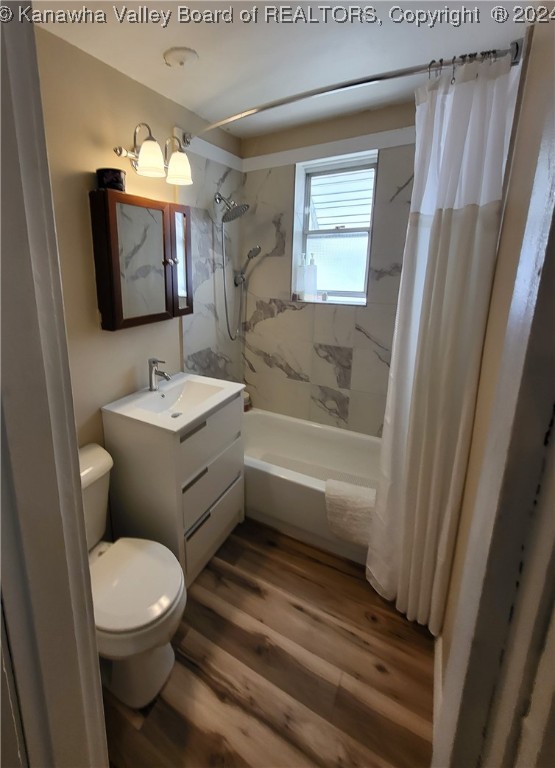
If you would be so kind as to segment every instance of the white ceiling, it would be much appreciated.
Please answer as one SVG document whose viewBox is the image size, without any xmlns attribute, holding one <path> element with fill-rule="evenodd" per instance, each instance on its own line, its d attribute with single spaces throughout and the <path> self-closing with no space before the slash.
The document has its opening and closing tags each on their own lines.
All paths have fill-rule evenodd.
<svg viewBox="0 0 555 768">
<path fill-rule="evenodd" d="M 447 63 L 454 55 L 494 48 L 504 48 L 524 34 L 524 26 L 510 21 L 498 24 L 490 17 L 494 2 L 455 3 L 373 2 L 381 24 L 324 20 L 324 8 L 333 9 L 340 19 L 350 9 L 367 5 L 350 3 L 339 5 L 309 2 L 221 2 L 214 0 L 187 3 L 186 8 L 206 12 L 232 9 L 233 23 L 179 23 L 178 8 L 186 3 L 161 0 L 122 3 L 112 2 L 63 2 L 35 3 L 35 7 L 104 10 L 107 24 L 45 24 L 47 29 L 90 54 L 212 122 L 265 103 L 324 86 L 420 64 L 444 57 Z M 422 76 L 399 79 L 311 99 L 239 121 L 227 129 L 236 136 L 250 136 L 413 98 L 415 86 L 423 80 Z M 388 16 L 393 5 L 409 11 L 435 11 L 443 9 L 479 8 L 479 23 L 466 23 L 458 27 L 440 22 L 432 28 L 409 23 L 394 23 Z M 140 8 L 173 13 L 165 30 L 160 24 L 118 22 L 114 8 L 121 14 L 125 8 L 135 11 Z M 170 68 L 164 63 L 163 52 L 175 46 L 186 46 L 198 52 L 199 60 L 183 67 Z M 300 9 L 314 22 L 281 23 L 265 19 L 265 13 L 273 14 L 283 8 Z M 248 23 L 241 21 L 240 12 L 251 11 L 256 4 L 259 20 Z"/>
</svg>

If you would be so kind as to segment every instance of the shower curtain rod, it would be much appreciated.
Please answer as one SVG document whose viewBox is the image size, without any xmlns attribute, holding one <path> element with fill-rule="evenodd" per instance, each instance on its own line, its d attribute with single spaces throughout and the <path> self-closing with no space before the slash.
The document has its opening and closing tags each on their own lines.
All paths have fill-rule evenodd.
<svg viewBox="0 0 555 768">
<path fill-rule="evenodd" d="M 441 69 L 459 65 L 468 59 L 473 60 L 479 56 L 492 55 L 499 57 L 510 54 L 512 67 L 520 62 L 523 43 L 523 38 L 512 42 L 508 49 L 494 50 L 457 56 L 447 60 L 432 60 L 430 63 L 391 71 L 323 87 L 273 101 L 223 119 L 208 125 L 195 135 L 199 136 L 215 129 L 228 125 L 241 119 L 279 107 L 295 103 L 306 99 L 343 91 L 371 84 L 413 75 L 429 73 L 434 69 Z M 191 134 L 183 133 L 183 141 L 188 144 L 192 138 Z"/>
</svg>

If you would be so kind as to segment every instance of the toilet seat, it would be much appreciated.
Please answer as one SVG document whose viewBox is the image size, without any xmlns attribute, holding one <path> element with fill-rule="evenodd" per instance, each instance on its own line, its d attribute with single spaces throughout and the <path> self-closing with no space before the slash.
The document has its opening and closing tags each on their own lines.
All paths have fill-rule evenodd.
<svg viewBox="0 0 555 768">
<path fill-rule="evenodd" d="M 98 632 L 117 635 L 139 631 L 159 622 L 174 606 L 182 596 L 184 585 L 183 573 L 179 563 L 171 551 L 159 543 L 143 539 L 120 538 L 91 563 L 90 568 L 95 622 Z"/>
</svg>

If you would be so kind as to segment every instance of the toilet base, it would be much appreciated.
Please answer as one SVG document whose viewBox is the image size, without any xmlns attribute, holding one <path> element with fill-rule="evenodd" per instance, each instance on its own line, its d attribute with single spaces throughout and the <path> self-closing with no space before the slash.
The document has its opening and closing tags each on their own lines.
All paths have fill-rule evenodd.
<svg viewBox="0 0 555 768">
<path fill-rule="evenodd" d="M 175 660 L 175 655 L 170 642 L 166 644 L 145 652 L 120 660 L 109 660 L 101 658 L 101 670 L 102 684 L 122 702 L 133 709 L 139 709 L 150 703 L 157 695 L 167 680 L 172 670 Z"/>
</svg>

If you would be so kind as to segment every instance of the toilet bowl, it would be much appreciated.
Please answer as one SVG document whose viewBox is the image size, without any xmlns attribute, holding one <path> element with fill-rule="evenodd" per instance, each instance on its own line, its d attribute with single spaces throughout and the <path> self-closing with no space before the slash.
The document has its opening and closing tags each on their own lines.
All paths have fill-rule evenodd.
<svg viewBox="0 0 555 768">
<path fill-rule="evenodd" d="M 80 448 L 79 455 L 96 633 L 103 685 L 124 703 L 133 708 L 140 708 L 152 701 L 167 680 L 175 660 L 170 641 L 178 627 L 186 602 L 186 591 L 181 566 L 171 551 L 159 543 L 143 539 L 122 538 L 113 543 L 100 540 L 106 526 L 109 474 L 113 463 L 109 454 L 100 446 L 92 444 Z"/>
</svg>

